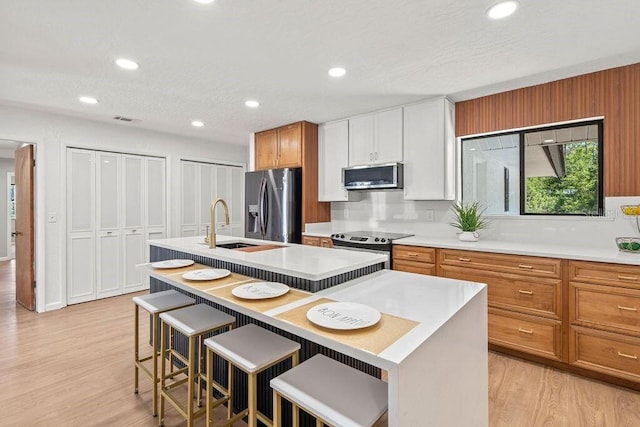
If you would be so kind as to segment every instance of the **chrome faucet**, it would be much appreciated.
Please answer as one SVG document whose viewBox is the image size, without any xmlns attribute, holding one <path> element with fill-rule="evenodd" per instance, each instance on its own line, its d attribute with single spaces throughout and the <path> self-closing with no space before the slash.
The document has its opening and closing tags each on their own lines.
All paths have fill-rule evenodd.
<svg viewBox="0 0 640 427">
<path fill-rule="evenodd" d="M 209 248 L 216 248 L 215 218 L 215 208 L 218 203 L 222 203 L 224 210 L 225 220 L 225 224 L 229 226 L 229 217 L 228 208 L 227 204 L 224 199 L 220 198 L 216 198 L 212 203 L 210 207 L 210 227 L 209 244 Z"/>
</svg>

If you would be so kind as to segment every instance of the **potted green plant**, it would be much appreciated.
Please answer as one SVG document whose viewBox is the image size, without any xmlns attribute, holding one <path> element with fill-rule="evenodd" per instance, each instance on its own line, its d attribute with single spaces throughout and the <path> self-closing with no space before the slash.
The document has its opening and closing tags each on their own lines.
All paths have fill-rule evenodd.
<svg viewBox="0 0 640 427">
<path fill-rule="evenodd" d="M 464 203 L 462 202 L 455 202 L 451 208 L 455 216 L 455 221 L 450 223 L 450 225 L 461 230 L 461 233 L 458 234 L 459 240 L 464 241 L 477 241 L 479 237 L 478 230 L 486 228 L 489 224 L 488 220 L 484 216 L 485 208 L 483 208 L 479 202 Z"/>
</svg>

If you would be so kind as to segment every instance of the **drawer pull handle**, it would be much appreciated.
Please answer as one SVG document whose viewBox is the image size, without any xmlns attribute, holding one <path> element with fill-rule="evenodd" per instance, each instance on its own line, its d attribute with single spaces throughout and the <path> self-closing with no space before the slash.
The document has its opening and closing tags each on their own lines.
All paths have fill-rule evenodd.
<svg viewBox="0 0 640 427">
<path fill-rule="evenodd" d="M 469 258 L 463 257 L 459 257 L 459 261 L 465 262 L 469 262 L 472 260 Z"/>
<path fill-rule="evenodd" d="M 622 310 L 629 311 L 637 312 L 639 310 L 635 307 L 630 307 L 618 305 L 618 309 Z"/>
<path fill-rule="evenodd" d="M 634 360 L 636 360 L 639 358 L 636 355 L 632 355 L 620 352 L 620 351 L 617 352 L 618 356 Z"/>
<path fill-rule="evenodd" d="M 529 329 L 518 328 L 518 331 L 524 333 L 529 334 L 533 334 L 533 330 Z"/>
<path fill-rule="evenodd" d="M 633 281 L 637 281 L 637 277 L 633 276 L 618 275 L 618 279 L 622 280 Z"/>
<path fill-rule="evenodd" d="M 519 264 L 518 267 L 524 269 L 533 269 L 533 266 L 531 265 Z"/>
<path fill-rule="evenodd" d="M 418 257 L 419 255 L 418 253 L 414 252 L 407 252 L 407 256 L 412 257 Z"/>
<path fill-rule="evenodd" d="M 534 292 L 533 291 L 525 290 L 519 290 L 517 291 L 521 294 L 529 295 L 533 295 Z"/>
</svg>

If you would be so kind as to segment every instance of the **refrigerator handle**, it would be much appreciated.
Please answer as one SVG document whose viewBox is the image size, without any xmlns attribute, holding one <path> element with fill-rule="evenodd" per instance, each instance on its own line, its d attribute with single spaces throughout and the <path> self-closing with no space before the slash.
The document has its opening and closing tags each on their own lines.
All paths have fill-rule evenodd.
<svg viewBox="0 0 640 427">
<path fill-rule="evenodd" d="M 267 232 L 269 213 L 269 200 L 268 202 L 269 195 L 267 189 L 267 182 L 266 178 L 264 182 L 263 203 L 262 210 L 263 234 L 263 239 Z"/>
<path fill-rule="evenodd" d="M 266 182 L 265 177 L 261 179 L 259 194 L 258 205 L 258 221 L 262 237 L 264 237 L 265 232 L 263 216 L 264 217 L 263 205 L 264 207 L 264 198 L 266 187 Z"/>
</svg>

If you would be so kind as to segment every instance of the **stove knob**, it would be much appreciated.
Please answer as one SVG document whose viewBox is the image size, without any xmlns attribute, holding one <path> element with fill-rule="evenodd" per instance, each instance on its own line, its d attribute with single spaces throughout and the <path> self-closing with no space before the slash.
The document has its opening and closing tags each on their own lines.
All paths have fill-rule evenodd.
<svg viewBox="0 0 640 427">
<path fill-rule="evenodd" d="M 332 234 L 331 237 L 334 238 L 339 236 L 336 234 Z"/>
<path fill-rule="evenodd" d="M 341 237 L 340 238 L 344 239 L 345 237 L 345 235 L 343 234 L 339 236 Z"/>
<path fill-rule="evenodd" d="M 380 239 L 376 237 L 374 240 L 376 241 L 374 242 L 378 242 Z"/>
<path fill-rule="evenodd" d="M 387 239 L 383 238 L 381 240 L 382 243 L 386 242 Z"/>
</svg>

